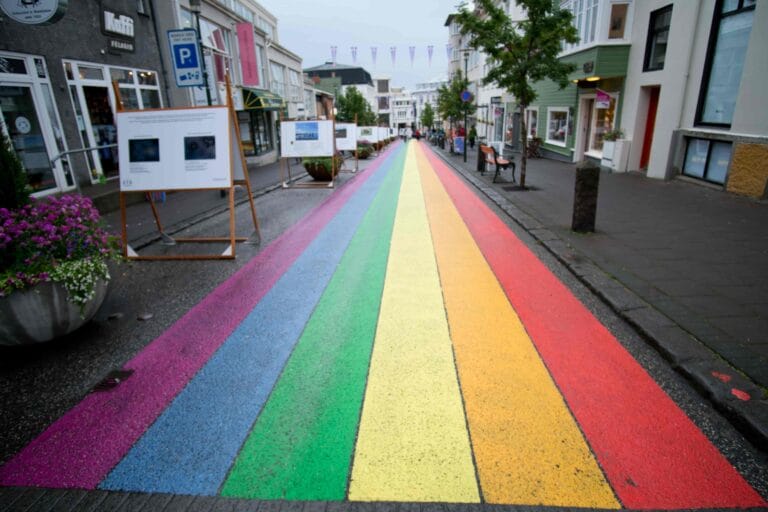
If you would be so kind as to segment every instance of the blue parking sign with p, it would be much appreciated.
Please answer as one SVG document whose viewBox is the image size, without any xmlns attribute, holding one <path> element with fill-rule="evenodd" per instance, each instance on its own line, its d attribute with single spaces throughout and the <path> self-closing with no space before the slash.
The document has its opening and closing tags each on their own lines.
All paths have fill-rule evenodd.
<svg viewBox="0 0 768 512">
<path fill-rule="evenodd" d="M 193 29 L 183 29 L 181 30 L 168 30 L 168 36 L 172 57 L 175 78 L 177 86 L 182 87 L 201 86 L 204 82 L 203 72 L 201 66 L 201 61 L 197 39 L 197 31 Z"/>
</svg>

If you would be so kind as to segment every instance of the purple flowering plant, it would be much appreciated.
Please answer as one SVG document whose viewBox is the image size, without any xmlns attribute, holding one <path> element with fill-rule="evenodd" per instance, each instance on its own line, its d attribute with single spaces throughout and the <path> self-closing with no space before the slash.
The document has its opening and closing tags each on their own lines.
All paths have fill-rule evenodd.
<svg viewBox="0 0 768 512">
<path fill-rule="evenodd" d="M 61 283 L 68 291 L 70 301 L 82 308 L 95 292 L 94 286 L 99 279 L 110 279 L 106 263 L 107 259 L 119 259 L 120 251 L 118 239 L 108 234 L 101 226 L 99 213 L 89 198 L 72 194 L 58 197 L 48 197 L 33 201 L 17 209 L 0 208 L 0 297 L 9 295 L 16 290 L 25 290 L 41 282 L 53 281 Z"/>
</svg>

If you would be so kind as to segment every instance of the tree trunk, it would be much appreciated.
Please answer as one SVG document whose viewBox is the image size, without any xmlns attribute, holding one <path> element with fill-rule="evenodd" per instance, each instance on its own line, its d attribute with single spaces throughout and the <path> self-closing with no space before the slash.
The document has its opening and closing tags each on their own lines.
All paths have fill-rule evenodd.
<svg viewBox="0 0 768 512">
<path fill-rule="evenodd" d="M 522 149 L 521 153 L 520 170 L 520 188 L 525 190 L 525 185 L 527 162 L 527 129 L 525 119 L 525 110 L 527 106 L 522 104 L 518 107 L 520 108 L 521 130 L 520 134 L 521 138 L 521 145 Z"/>
</svg>

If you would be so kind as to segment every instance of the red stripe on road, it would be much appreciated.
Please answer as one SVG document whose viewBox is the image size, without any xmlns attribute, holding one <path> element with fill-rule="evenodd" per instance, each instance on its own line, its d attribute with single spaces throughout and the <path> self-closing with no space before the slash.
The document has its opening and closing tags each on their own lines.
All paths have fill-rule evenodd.
<svg viewBox="0 0 768 512">
<path fill-rule="evenodd" d="M 432 164 L 533 340 L 548 368 L 586 436 L 609 481 L 624 505 L 633 508 L 758 507 L 767 504 L 673 401 L 665 393 L 614 337 L 478 197 L 430 150 L 426 152 Z"/>
</svg>

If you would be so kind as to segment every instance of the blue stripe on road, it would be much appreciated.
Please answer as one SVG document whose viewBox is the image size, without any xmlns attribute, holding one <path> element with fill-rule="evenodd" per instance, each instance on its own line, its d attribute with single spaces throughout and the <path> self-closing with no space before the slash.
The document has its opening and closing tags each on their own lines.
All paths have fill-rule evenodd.
<svg viewBox="0 0 768 512">
<path fill-rule="evenodd" d="M 364 215 L 392 166 L 396 154 L 405 150 L 404 144 L 390 153 L 380 168 L 358 191 L 328 224 L 288 271 L 278 281 L 208 362 L 100 485 L 103 489 L 202 495 L 215 495 L 276 381 L 285 363 Z"/>
</svg>

